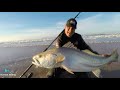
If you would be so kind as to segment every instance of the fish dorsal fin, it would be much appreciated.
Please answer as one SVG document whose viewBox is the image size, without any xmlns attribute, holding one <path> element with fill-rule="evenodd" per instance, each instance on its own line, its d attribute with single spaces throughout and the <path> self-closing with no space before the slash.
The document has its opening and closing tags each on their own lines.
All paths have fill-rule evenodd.
<svg viewBox="0 0 120 90">
<path fill-rule="evenodd" d="M 65 56 L 59 53 L 59 55 L 58 53 L 55 59 L 57 63 L 64 61 L 65 57 Z"/>
<path fill-rule="evenodd" d="M 101 76 L 101 70 L 100 69 L 96 69 L 91 72 L 97 77 L 100 78 Z"/>
<path fill-rule="evenodd" d="M 96 54 L 87 49 L 81 51 L 91 55 L 98 56 L 100 56 Z"/>
<path fill-rule="evenodd" d="M 62 65 L 60 66 L 68 72 L 72 74 L 75 74 L 71 71 L 73 70 L 71 70 L 64 65 Z"/>
</svg>

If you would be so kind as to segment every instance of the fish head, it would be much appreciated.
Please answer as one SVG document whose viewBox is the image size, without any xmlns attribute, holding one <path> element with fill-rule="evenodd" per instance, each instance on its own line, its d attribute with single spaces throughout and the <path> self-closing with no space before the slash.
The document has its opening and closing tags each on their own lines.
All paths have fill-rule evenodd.
<svg viewBox="0 0 120 90">
<path fill-rule="evenodd" d="M 32 63 L 37 66 L 45 68 L 54 68 L 54 67 L 56 63 L 56 59 L 55 61 L 56 55 L 54 54 L 49 54 L 51 53 L 46 54 L 43 53 L 33 56 L 33 62 Z"/>
<path fill-rule="evenodd" d="M 37 66 L 46 68 L 50 68 L 51 69 L 52 68 L 59 67 L 61 63 L 64 59 L 65 58 L 64 55 L 60 54 L 62 53 L 58 53 L 54 50 L 56 49 L 52 49 L 47 51 L 46 51 L 34 56 L 33 57 L 33 62 L 32 63 Z"/>
</svg>

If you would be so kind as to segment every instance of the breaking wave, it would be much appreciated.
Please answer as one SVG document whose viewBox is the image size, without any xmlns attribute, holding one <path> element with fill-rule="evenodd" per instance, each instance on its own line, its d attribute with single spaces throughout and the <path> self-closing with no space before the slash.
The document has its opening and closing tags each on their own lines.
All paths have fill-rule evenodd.
<svg viewBox="0 0 120 90">
<path fill-rule="evenodd" d="M 32 46 L 44 45 L 48 45 L 54 40 L 52 39 L 44 39 L 40 40 L 24 40 L 16 41 L 4 42 L 0 42 L 0 47 L 19 47 Z"/>
<path fill-rule="evenodd" d="M 107 43 L 120 42 L 120 34 L 101 34 L 99 35 L 84 35 L 83 37 L 87 43 Z"/>
</svg>

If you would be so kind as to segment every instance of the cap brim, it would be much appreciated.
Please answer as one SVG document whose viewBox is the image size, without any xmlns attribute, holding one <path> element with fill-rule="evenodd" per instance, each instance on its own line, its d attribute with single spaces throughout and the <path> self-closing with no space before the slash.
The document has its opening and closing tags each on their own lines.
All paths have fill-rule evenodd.
<svg viewBox="0 0 120 90">
<path fill-rule="evenodd" d="M 77 28 L 76 27 L 75 25 L 67 24 L 66 25 L 66 26 L 71 27 Z"/>
</svg>

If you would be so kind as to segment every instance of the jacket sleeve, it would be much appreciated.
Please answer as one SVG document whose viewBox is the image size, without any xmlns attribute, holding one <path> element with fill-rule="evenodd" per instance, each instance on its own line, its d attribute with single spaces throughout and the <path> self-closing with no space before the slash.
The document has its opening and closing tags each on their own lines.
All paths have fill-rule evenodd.
<svg viewBox="0 0 120 90">
<path fill-rule="evenodd" d="M 99 53 L 95 51 L 94 52 L 88 44 L 85 44 L 87 43 L 83 40 L 82 36 L 80 36 L 79 40 L 80 46 L 79 44 L 80 50 L 84 50 L 87 49 L 94 53 L 99 55 Z"/>
<path fill-rule="evenodd" d="M 56 41 L 55 46 L 58 48 L 63 46 L 62 43 L 62 38 L 63 37 L 59 36 Z"/>
</svg>

